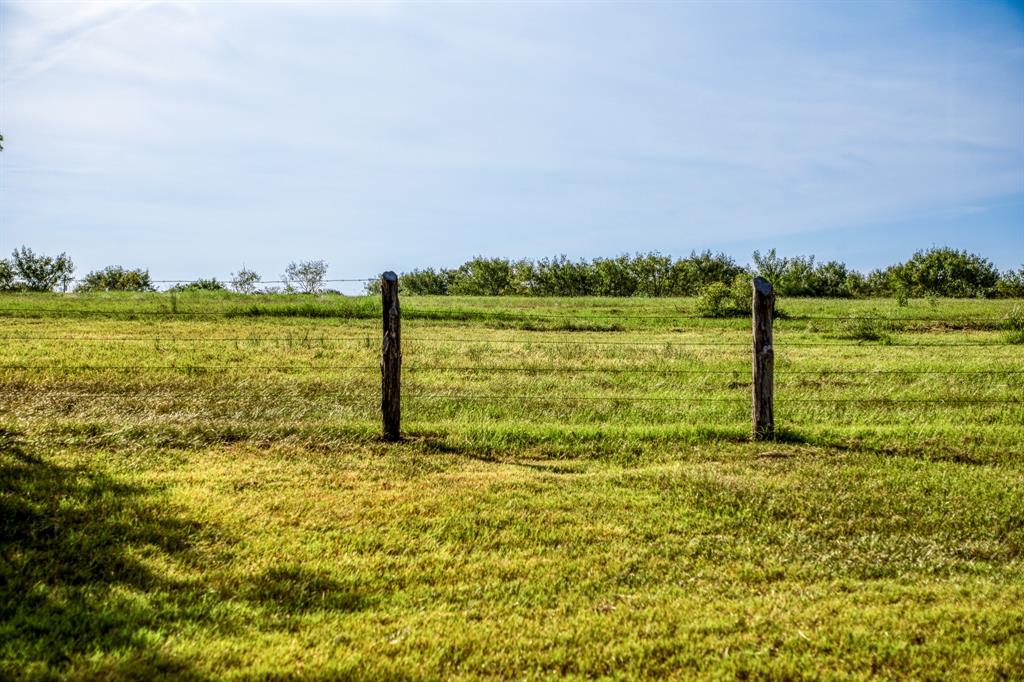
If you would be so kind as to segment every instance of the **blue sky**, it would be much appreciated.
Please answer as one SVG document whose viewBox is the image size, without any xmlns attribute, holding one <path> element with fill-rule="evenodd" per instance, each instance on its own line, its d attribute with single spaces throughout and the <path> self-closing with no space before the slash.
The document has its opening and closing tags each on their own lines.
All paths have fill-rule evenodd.
<svg viewBox="0 0 1024 682">
<path fill-rule="evenodd" d="M 863 270 L 904 259 L 917 248 L 946 245 L 981 252 L 1003 269 L 1024 264 L 1024 10 L 1011 3 L 900 2 L 612 3 L 67 3 L 0 0 L 0 130 L 7 140 L 0 156 L 0 250 L 26 244 L 45 252 L 68 251 L 83 272 L 110 264 L 148 267 L 156 278 L 225 276 L 245 263 L 270 278 L 292 260 L 325 257 L 335 278 L 432 265 L 455 265 L 473 255 L 594 257 L 644 249 L 682 256 L 695 249 L 723 250 L 745 263 L 755 247 L 837 258 Z"/>
</svg>

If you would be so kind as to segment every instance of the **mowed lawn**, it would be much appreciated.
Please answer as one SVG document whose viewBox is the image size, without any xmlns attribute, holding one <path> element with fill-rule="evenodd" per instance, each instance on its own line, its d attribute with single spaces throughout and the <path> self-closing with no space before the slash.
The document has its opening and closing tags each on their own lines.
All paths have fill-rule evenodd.
<svg viewBox="0 0 1024 682">
<path fill-rule="evenodd" d="M 1006 301 L 780 301 L 775 340 L 778 441 L 750 443 L 750 320 L 697 318 L 693 299 L 403 298 L 403 443 L 379 441 L 380 302 L 372 298 L 145 294 L 141 295 L 4 295 L 0 307 L 0 678 L 291 677 L 381 679 L 538 678 L 833 678 L 1022 679 L 1024 659 L 1024 347 L 1008 327 L 1015 305 Z"/>
</svg>

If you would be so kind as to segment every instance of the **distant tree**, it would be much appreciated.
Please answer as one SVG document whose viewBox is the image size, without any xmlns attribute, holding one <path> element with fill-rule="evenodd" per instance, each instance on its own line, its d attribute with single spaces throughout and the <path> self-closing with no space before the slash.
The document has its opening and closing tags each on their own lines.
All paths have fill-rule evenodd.
<svg viewBox="0 0 1024 682">
<path fill-rule="evenodd" d="M 995 287 L 995 294 L 1000 297 L 1007 298 L 1024 298 L 1024 264 L 1018 271 L 1008 270 L 1001 276 Z"/>
<path fill-rule="evenodd" d="M 999 270 L 988 260 L 978 255 L 950 248 L 944 247 L 916 252 L 907 262 L 889 269 L 890 286 L 896 291 L 903 290 L 910 295 L 921 296 L 971 297 L 992 295 L 1000 278 Z"/>
<path fill-rule="evenodd" d="M 552 258 L 544 258 L 534 263 L 527 260 L 518 261 L 512 264 L 513 278 L 513 292 L 531 293 L 540 296 L 581 296 L 594 294 L 594 267 L 584 261 L 571 261 L 565 254 Z"/>
<path fill-rule="evenodd" d="M 13 269 L 22 287 L 30 291 L 52 291 L 57 284 L 68 281 L 76 268 L 67 254 L 62 253 L 55 257 L 46 256 L 34 253 L 30 248 L 23 246 L 14 250 L 12 255 Z"/>
<path fill-rule="evenodd" d="M 682 296 L 691 296 L 700 292 L 708 285 L 714 282 L 719 282 L 728 286 L 743 269 L 733 259 L 722 253 L 713 254 L 710 250 L 699 253 L 693 252 L 687 257 L 675 261 L 672 267 L 670 291 L 671 295 Z"/>
<path fill-rule="evenodd" d="M 200 279 L 190 282 L 177 284 L 169 289 L 169 291 L 177 292 L 200 291 L 226 291 L 226 286 L 215 278 L 209 279 Z"/>
<path fill-rule="evenodd" d="M 713 318 L 731 317 L 749 315 L 752 307 L 752 274 L 745 272 L 737 273 L 731 283 L 717 282 L 712 282 L 703 289 L 697 300 L 696 310 L 699 316 Z"/>
<path fill-rule="evenodd" d="M 846 297 L 851 295 L 848 280 L 850 272 L 844 263 L 837 261 L 830 261 L 824 264 L 816 262 L 815 256 L 797 256 L 786 258 L 779 256 L 774 248 L 763 254 L 756 250 L 753 255 L 755 273 L 771 282 L 776 293 L 781 295 L 807 297 Z"/>
<path fill-rule="evenodd" d="M 884 269 L 875 269 L 869 272 L 866 279 L 866 286 L 869 292 L 869 295 L 882 297 L 887 296 L 892 296 L 895 292 L 892 272 L 895 266 L 890 266 Z"/>
<path fill-rule="evenodd" d="M 10 260 L 6 259 L 0 259 L 0 291 L 9 291 L 16 288 L 15 280 L 16 278 L 16 273 Z"/>
<path fill-rule="evenodd" d="M 1000 274 L 987 259 L 945 248 L 919 252 L 907 262 L 871 272 L 866 276 L 835 260 L 819 263 L 814 255 L 784 257 L 774 249 L 765 252 L 755 251 L 750 272 L 725 254 L 706 251 L 678 259 L 655 252 L 573 261 L 564 255 L 534 261 L 476 257 L 454 270 L 428 268 L 401 274 L 400 285 L 404 292 L 414 294 L 576 296 L 691 296 L 705 292 L 712 283 L 722 284 L 713 292 L 722 306 L 728 303 L 723 292 L 735 293 L 737 277 L 757 274 L 769 280 L 779 295 L 811 297 L 892 296 L 904 303 L 911 296 L 1015 296 L 1024 281 L 1024 271 Z M 367 291 L 377 293 L 376 282 L 368 284 Z"/>
<path fill-rule="evenodd" d="M 844 286 L 845 291 L 851 296 L 858 297 L 866 297 L 872 294 L 871 288 L 866 277 L 862 273 L 852 270 L 847 273 L 846 280 Z"/>
<path fill-rule="evenodd" d="M 672 260 L 670 256 L 665 256 L 657 252 L 650 252 L 645 254 L 636 253 L 631 262 L 631 267 L 637 283 L 636 295 L 652 297 L 656 297 L 666 295 L 672 270 Z"/>
<path fill-rule="evenodd" d="M 89 272 L 82 280 L 75 291 L 87 292 L 92 291 L 154 291 L 148 270 L 138 269 L 128 270 L 120 266 L 109 266 L 102 270 Z"/>
<path fill-rule="evenodd" d="M 836 298 L 853 296 L 850 286 L 851 282 L 851 272 L 843 262 L 833 261 L 818 265 L 814 272 L 812 291 L 810 295 Z"/>
<path fill-rule="evenodd" d="M 298 291 L 304 293 L 318 293 L 323 287 L 329 265 L 323 260 L 312 260 L 314 261 L 291 262 L 286 268 L 282 278 L 285 282 L 286 290 L 290 292 Z"/>
<path fill-rule="evenodd" d="M 635 295 L 638 287 L 635 270 L 630 266 L 630 255 L 624 254 L 614 258 L 595 258 L 590 265 L 593 293 L 602 296 L 619 296 L 626 297 Z"/>
<path fill-rule="evenodd" d="M 786 273 L 789 268 L 790 264 L 789 260 L 778 256 L 776 250 L 773 248 L 763 255 L 757 250 L 753 251 L 754 269 L 754 274 L 763 278 L 772 284 L 776 288 L 782 285 Z"/>
<path fill-rule="evenodd" d="M 512 263 L 508 259 L 494 258 L 485 258 L 480 255 L 463 264 L 458 270 L 449 287 L 450 293 L 457 295 L 471 295 L 494 296 L 509 295 L 515 293 L 515 282 Z"/>
<path fill-rule="evenodd" d="M 771 280 L 775 291 L 781 295 L 798 296 L 813 296 L 816 288 L 815 275 L 817 267 L 814 254 L 809 256 L 798 256 L 780 259 L 784 265 L 781 274 L 776 275 L 776 279 Z"/>
<path fill-rule="evenodd" d="M 256 272 L 244 267 L 235 273 L 232 273 L 231 282 L 231 288 L 239 293 L 248 294 L 256 293 L 257 288 L 257 284 L 259 284 L 261 279 L 260 275 Z"/>
<path fill-rule="evenodd" d="M 3 149 L 3 144 L 2 144 L 4 139 L 2 134 L 0 134 L 0 151 L 4 150 Z"/>
<path fill-rule="evenodd" d="M 455 271 L 444 269 L 436 270 L 431 268 L 421 270 L 417 269 L 400 275 L 399 286 L 400 291 L 412 295 L 448 295 Z M 379 293 L 380 280 L 372 280 L 377 286 L 375 293 Z"/>
</svg>

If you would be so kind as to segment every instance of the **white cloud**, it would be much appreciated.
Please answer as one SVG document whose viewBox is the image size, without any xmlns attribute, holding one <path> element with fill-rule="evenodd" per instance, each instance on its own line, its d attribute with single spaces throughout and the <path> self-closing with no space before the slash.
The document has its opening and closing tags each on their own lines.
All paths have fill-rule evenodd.
<svg viewBox="0 0 1024 682">
<path fill-rule="evenodd" d="M 760 5 L 652 5 L 443 5 L 356 3 L 264 4 L 148 2 L 64 4 L 9 2 L 4 5 L 2 114 L 8 148 L 0 158 L 3 240 L 21 242 L 57 235 L 82 242 L 133 224 L 117 243 L 128 259 L 164 243 L 169 230 L 206 235 L 222 251 L 240 248 L 233 240 L 242 231 L 259 258 L 278 258 L 283 237 L 308 250 L 367 244 L 367 231 L 387 226 L 406 236 L 406 258 L 416 258 L 424 229 L 444 248 L 513 254 L 525 244 L 545 252 L 662 248 L 687 251 L 690 245 L 972 210 L 1024 190 L 1024 63 L 1019 28 L 928 28 L 922 7 L 879 5 L 873 17 L 835 16 L 807 5 L 769 11 Z M 74 224 L 93 224 L 95 233 L 76 237 Z M 362 271 L 358 253 L 350 253 L 349 271 Z M 167 259 L 184 258 L 173 247 L 160 246 Z"/>
</svg>

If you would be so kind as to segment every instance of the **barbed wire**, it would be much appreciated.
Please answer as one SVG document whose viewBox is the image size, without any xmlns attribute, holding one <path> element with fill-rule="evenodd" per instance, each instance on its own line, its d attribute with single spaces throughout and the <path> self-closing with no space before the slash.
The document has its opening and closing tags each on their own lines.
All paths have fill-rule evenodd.
<svg viewBox="0 0 1024 682">
<path fill-rule="evenodd" d="M 197 284 L 207 282 L 216 281 L 221 284 L 230 285 L 234 279 L 233 275 L 228 277 L 218 277 L 183 279 L 151 279 L 147 281 L 152 284 Z M 348 282 L 366 282 L 377 281 L 381 277 L 372 277 L 368 278 L 327 278 L 318 281 L 325 283 Z M 287 284 L 293 282 L 290 280 L 269 280 L 262 279 L 251 282 L 254 284 Z M 83 282 L 88 280 L 84 277 L 70 277 L 68 278 L 62 278 L 59 283 Z M 152 292 L 139 291 L 126 293 L 134 293 L 143 294 Z"/>
<path fill-rule="evenodd" d="M 401 399 L 427 400 L 476 401 L 507 402 L 512 401 L 569 403 L 602 401 L 617 402 L 675 402 L 698 403 L 730 403 L 750 405 L 751 397 L 671 396 L 658 396 L 627 394 L 617 395 L 548 395 L 492 393 L 461 393 L 457 394 L 435 393 L 417 393 L 404 391 Z M 779 397 L 776 403 L 841 404 L 921 404 L 980 405 L 989 404 L 1024 405 L 1024 399 L 973 397 L 903 398 L 881 397 L 855 398 L 821 398 Z M 189 392 L 161 393 L 141 395 L 133 393 L 106 391 L 74 392 L 48 392 L 44 394 L 50 397 L 123 397 L 141 400 L 162 398 L 175 399 L 183 395 L 188 396 Z M 360 401 L 379 402 L 379 396 L 359 395 L 348 393 L 333 393 L 319 397 Z M 256 401 L 248 397 L 204 398 L 206 402 L 219 402 Z M 309 395 L 276 394 L 265 398 L 269 400 L 290 399 L 310 399 Z"/>
<path fill-rule="evenodd" d="M 475 319 L 486 320 L 517 321 L 546 320 L 567 323 L 585 323 L 589 321 L 604 319 L 627 320 L 703 320 L 709 322 L 738 322 L 749 321 L 748 317 L 730 317 L 720 318 L 691 313 L 667 314 L 638 314 L 618 313 L 573 315 L 537 313 L 529 311 L 516 312 L 463 309 L 427 309 L 406 307 L 402 314 L 407 317 L 428 316 L 437 316 L 443 319 L 464 320 Z M 31 314 L 50 313 L 55 315 L 84 314 L 122 316 L 145 315 L 211 315 L 240 314 L 250 312 L 240 301 L 238 307 L 230 307 L 217 310 L 127 310 L 43 307 L 0 308 L 0 313 L 20 313 Z M 914 322 L 927 322 L 954 328 L 983 323 L 990 325 L 1004 324 L 1007 317 L 961 318 L 955 320 L 927 317 L 889 317 L 868 315 L 832 316 L 812 315 L 776 317 L 776 322 L 809 321 L 831 321 L 889 323 Z M 368 318 L 379 315 L 381 310 L 356 311 Z M 349 282 L 368 281 L 359 279 L 327 280 L 327 282 Z M 282 281 L 267 280 L 262 283 L 287 283 Z M 273 315 L 274 306 L 269 306 L 265 309 Z M 177 280 L 165 280 L 157 283 L 169 283 Z"/>
<path fill-rule="evenodd" d="M 276 341 L 303 342 L 333 340 L 351 340 L 366 341 L 371 339 L 367 336 L 331 336 L 302 334 L 304 335 L 264 337 L 253 336 L 235 337 L 186 337 L 173 335 L 155 336 L 71 336 L 67 335 L 53 336 L 36 335 L 28 336 L 0 336 L 0 341 L 7 340 L 33 341 L 37 340 L 58 341 L 100 341 L 181 342 L 197 343 L 216 342 L 272 342 Z"/>
<path fill-rule="evenodd" d="M 266 337 L 251 336 L 239 337 L 184 337 L 169 334 L 165 336 L 93 336 L 49 335 L 10 335 L 0 336 L 0 340 L 34 341 L 38 340 L 59 341 L 194 342 L 198 343 L 286 341 L 290 342 L 363 341 L 373 340 L 370 336 L 305 335 Z M 480 339 L 411 336 L 403 337 L 403 341 L 417 343 L 489 344 L 558 345 L 604 345 L 634 347 L 752 347 L 752 341 L 684 341 L 669 339 L 662 341 L 615 341 L 591 339 Z M 965 342 L 961 341 L 898 343 L 885 343 L 874 341 L 789 342 L 776 336 L 776 344 L 781 348 L 903 348 L 926 347 L 930 348 L 997 347 L 1023 346 L 1019 343 L 1011 341 L 995 341 Z"/>
<path fill-rule="evenodd" d="M 225 308 L 217 311 L 180 309 L 176 310 L 137 310 L 133 311 L 73 309 L 0 309 L 0 313 L 28 313 L 24 315 L 7 315 L 12 318 L 22 318 L 41 313 L 54 313 L 49 317 L 59 317 L 69 315 L 89 315 L 115 317 L 160 316 L 170 318 L 195 316 L 218 317 L 273 317 L 282 315 L 276 312 L 273 306 L 253 312 L 252 308 L 238 307 L 236 308 Z M 380 311 L 362 311 L 338 308 L 335 312 L 348 314 L 335 316 L 357 319 L 374 319 L 380 316 Z M 281 306 L 278 310 L 288 311 L 287 306 Z M 332 312 L 328 307 L 322 312 Z M 303 315 L 288 315 L 296 317 L 304 317 Z M 310 314 L 305 317 L 316 317 Z"/>
<path fill-rule="evenodd" d="M 0 370 L 64 372 L 114 371 L 193 374 L 238 371 L 270 370 L 316 374 L 328 372 L 379 372 L 379 364 L 318 363 L 313 361 L 251 363 L 245 358 L 238 362 L 217 363 L 173 361 L 169 364 L 25 362 L 0 364 Z M 598 403 L 669 403 L 750 405 L 751 395 L 554 394 L 485 392 L 429 393 L 429 382 L 411 382 L 402 399 L 459 403 L 487 402 L 503 406 L 515 403 L 561 404 Z M 446 364 L 424 362 L 404 366 L 409 373 L 550 374 L 597 374 L 681 376 L 739 376 L 751 371 L 749 366 L 734 369 L 717 367 L 590 367 L 553 365 Z M 53 334 L 2 335 L 0 341 L 39 341 L 179 344 L 184 343 L 283 343 L 309 346 L 329 342 L 372 343 L 379 331 L 356 335 L 299 334 L 283 336 L 137 336 Z M 844 397 L 776 395 L 775 404 L 849 406 L 1020 406 L 1024 400 L 997 396 L 1011 391 L 1009 380 L 983 387 L 964 385 L 966 395 L 931 396 L 922 398 L 882 396 Z M 418 344 L 478 345 L 502 344 L 506 345 L 579 347 L 752 349 L 752 341 L 677 339 L 630 341 L 599 338 L 460 338 L 414 335 L 403 338 L 414 348 Z M 517 312 L 424 308 L 406 308 L 403 314 L 409 319 L 428 318 L 457 321 L 541 321 L 581 325 L 604 319 L 631 321 L 700 319 L 719 324 L 733 320 L 707 318 L 688 312 L 649 314 L 613 312 L 573 316 L 562 313 Z M 178 309 L 134 310 L 35 308 L 0 308 L 16 319 L 38 313 L 52 317 L 85 316 L 186 318 L 191 317 L 272 317 L 291 314 L 289 307 L 270 304 L 259 310 L 244 306 L 199 310 Z M 210 404 L 260 405 L 279 402 L 360 403 L 379 405 L 379 396 L 371 393 L 357 394 L 320 385 L 322 393 L 274 391 L 264 397 L 244 394 L 252 387 L 217 381 L 208 383 L 222 390 L 244 391 L 241 395 L 221 397 L 201 395 L 202 402 Z M 959 368 L 858 369 L 830 368 L 786 369 L 783 363 L 775 371 L 776 377 L 883 376 L 1024 376 L 1022 367 L 973 369 Z M 1001 348 L 1019 345 L 1009 341 L 922 341 L 901 343 L 864 340 L 788 341 L 785 332 L 775 334 L 776 350 L 812 348 L 899 349 Z M 866 314 L 783 316 L 777 322 L 822 321 L 882 323 L 896 325 L 920 322 L 947 327 L 1002 324 L 1005 318 L 963 318 L 953 321 L 930 317 L 888 317 Z M 37 385 L 24 388 L 50 398 L 120 397 L 134 402 L 188 399 L 196 392 L 166 390 L 139 395 L 128 391 L 56 392 Z M 375 320 L 381 313 L 379 309 L 322 306 L 315 311 L 325 317 Z M 744 381 L 714 388 L 715 394 L 750 388 L 749 375 Z M 986 356 L 986 361 L 1021 361 L 1022 356 Z M 377 278 L 331 279 L 324 282 L 370 282 Z M 196 280 L 153 280 L 161 284 L 192 282 Z M 259 284 L 285 284 L 284 280 L 260 280 Z M 587 332 L 606 333 L 612 329 L 580 329 Z M 286 415 L 274 421 L 296 423 Z M 138 390 L 148 391 L 140 377 Z M 688 390 L 681 384 L 664 388 Z M 705 326 L 693 325 L 694 332 Z"/>
<path fill-rule="evenodd" d="M 112 369 L 150 371 L 175 370 L 183 371 L 241 369 L 340 370 L 380 370 L 379 365 L 354 365 L 327 363 L 255 363 L 182 364 L 70 363 L 2 363 L 0 369 L 89 370 Z M 434 371 L 444 372 L 519 373 L 600 373 L 623 374 L 691 375 L 734 375 L 749 372 L 750 367 L 734 368 L 700 368 L 606 367 L 523 366 L 481 365 L 426 365 L 416 364 L 403 367 L 403 371 L 413 372 Z M 1005 375 L 1024 374 L 1024 369 L 930 369 L 873 369 L 855 370 L 833 369 L 780 369 L 775 372 L 775 376 L 840 375 Z"/>
<path fill-rule="evenodd" d="M 575 317 L 558 313 L 537 313 L 524 308 L 512 312 L 508 310 L 436 309 L 406 308 L 402 313 L 441 314 L 519 319 L 524 317 L 544 319 L 585 321 L 589 319 L 698 319 L 710 322 L 749 322 L 749 316 L 716 317 L 704 315 L 691 311 L 682 311 L 672 314 L 638 314 L 626 312 L 589 313 Z M 991 317 L 959 318 L 955 321 L 932 317 L 895 317 L 876 315 L 868 313 L 861 315 L 782 315 L 775 318 L 775 322 L 826 320 L 833 321 L 904 322 L 933 322 L 945 325 L 952 325 L 976 323 L 999 323 L 1005 321 L 1005 317 Z"/>
<path fill-rule="evenodd" d="M 624 395 L 603 396 L 581 395 L 548 395 L 542 396 L 530 394 L 418 394 L 406 395 L 402 398 L 427 399 L 486 400 L 511 400 L 557 402 L 590 401 L 635 401 L 639 402 L 654 401 L 697 402 L 741 402 L 749 405 L 752 398 L 711 397 Z M 908 399 L 883 397 L 875 398 L 788 398 L 776 397 L 777 402 L 826 403 L 896 403 L 995 404 L 1015 404 L 1024 405 L 1024 400 L 1016 399 L 960 398 L 940 398 Z"/>
<path fill-rule="evenodd" d="M 730 375 L 750 372 L 750 367 L 731 369 L 702 369 L 694 368 L 682 369 L 660 368 L 609 368 L 534 366 L 492 366 L 414 365 L 402 368 L 406 371 L 446 371 L 491 372 L 556 373 L 571 373 L 666 374 L 715 374 Z M 1024 369 L 945 370 L 928 369 L 924 370 L 911 369 L 905 370 L 863 370 L 807 369 L 805 370 L 778 370 L 773 373 L 777 376 L 795 375 L 834 374 L 846 375 L 869 374 L 921 374 L 925 375 L 992 374 L 1024 374 Z"/>
<path fill-rule="evenodd" d="M 103 370 L 160 371 L 167 370 L 190 371 L 240 369 L 281 369 L 306 370 L 362 370 L 371 369 L 380 370 L 379 366 L 369 365 L 352 365 L 278 364 L 192 364 L 170 365 L 116 364 L 61 364 L 51 363 L 30 364 L 26 363 L 12 364 L 0 364 L 0 369 L 32 369 Z"/>
</svg>

